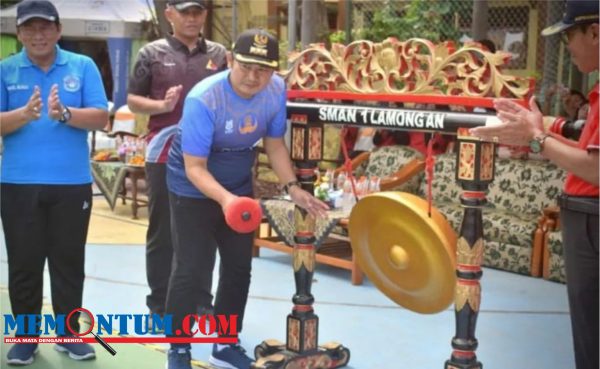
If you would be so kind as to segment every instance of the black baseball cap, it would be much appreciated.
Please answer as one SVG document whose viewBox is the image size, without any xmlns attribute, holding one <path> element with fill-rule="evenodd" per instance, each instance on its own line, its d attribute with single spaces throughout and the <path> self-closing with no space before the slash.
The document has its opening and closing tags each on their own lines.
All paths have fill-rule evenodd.
<svg viewBox="0 0 600 369">
<path fill-rule="evenodd" d="M 206 0 L 168 0 L 168 5 L 173 6 L 177 11 L 181 11 L 193 6 L 194 6 L 198 7 L 202 9 L 206 9 L 207 7 Z"/>
<path fill-rule="evenodd" d="M 562 32 L 571 27 L 576 25 L 583 24 L 598 23 L 599 19 L 599 5 L 598 0 L 567 0 L 565 12 L 562 20 L 551 26 L 546 28 L 541 32 L 542 36 L 550 36 Z"/>
<path fill-rule="evenodd" d="M 59 23 L 59 16 L 58 12 L 56 8 L 50 1 L 44 0 L 27 0 L 18 4 L 17 11 L 16 21 L 16 25 L 19 26 L 31 19 L 36 18 L 40 18 L 49 21 Z"/>
<path fill-rule="evenodd" d="M 235 60 L 246 63 L 258 64 L 273 68 L 278 68 L 279 64 L 279 44 L 277 39 L 265 30 L 256 28 L 247 30 L 241 33 L 234 44 L 233 53 Z"/>
</svg>

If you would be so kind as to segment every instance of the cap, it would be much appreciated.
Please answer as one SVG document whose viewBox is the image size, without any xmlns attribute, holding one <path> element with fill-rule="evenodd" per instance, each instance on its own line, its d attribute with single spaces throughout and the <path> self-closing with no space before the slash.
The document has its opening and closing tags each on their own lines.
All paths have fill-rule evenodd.
<svg viewBox="0 0 600 369">
<path fill-rule="evenodd" d="M 277 68 L 279 64 L 279 44 L 276 38 L 266 31 L 262 29 L 250 29 L 241 33 L 234 44 L 233 53 L 235 60 L 246 63 L 258 64 L 273 68 Z"/>
<path fill-rule="evenodd" d="M 575 25 L 581 24 L 598 23 L 599 19 L 599 4 L 597 0 L 567 0 L 565 12 L 562 20 L 551 26 L 546 28 L 541 32 L 542 36 L 548 36 L 556 34 L 565 30 Z"/>
<path fill-rule="evenodd" d="M 55 22 L 59 22 L 59 15 L 57 10 L 53 4 L 49 1 L 45 0 L 27 0 L 18 4 L 17 8 L 16 25 L 19 26 L 31 19 L 35 18 L 39 18 L 44 19 L 48 21 Z"/>
<path fill-rule="evenodd" d="M 173 6 L 176 10 L 181 11 L 193 6 L 194 6 L 198 7 L 202 9 L 206 9 L 207 7 L 206 0 L 168 0 L 168 5 Z"/>
</svg>

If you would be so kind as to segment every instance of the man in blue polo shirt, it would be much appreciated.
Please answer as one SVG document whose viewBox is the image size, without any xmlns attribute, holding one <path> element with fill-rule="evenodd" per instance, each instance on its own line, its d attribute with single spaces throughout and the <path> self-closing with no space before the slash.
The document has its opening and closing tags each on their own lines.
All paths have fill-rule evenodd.
<svg viewBox="0 0 600 369">
<path fill-rule="evenodd" d="M 208 307 L 212 300 L 211 291 L 212 276 L 217 250 L 220 256 L 220 274 L 214 307 L 215 315 L 237 316 L 237 333 L 241 332 L 250 282 L 253 233 L 238 234 L 225 223 L 224 214 L 229 206 L 240 196 L 252 196 L 252 167 L 256 157 L 255 146 L 262 138 L 265 150 L 275 172 L 294 202 L 315 216 L 324 214 L 328 206 L 300 188 L 295 176 L 283 137 L 286 130 L 286 87 L 284 81 L 273 73 L 278 66 L 278 41 L 264 30 L 252 29 L 241 33 L 234 46 L 232 68 L 203 80 L 192 89 L 185 99 L 182 116 L 170 150 L 167 165 L 167 183 L 170 193 L 171 223 L 173 238 L 174 262 L 167 295 L 166 313 L 172 315 L 175 328 L 180 327 L 185 316 L 196 311 L 194 292 L 199 288 L 202 293 L 200 303 Z M 239 343 L 232 345 L 215 344 L 209 360 L 216 367 L 234 369 L 248 369 L 252 362 Z M 190 344 L 172 344 L 168 356 L 168 369 L 191 369 Z"/>
<path fill-rule="evenodd" d="M 61 26 L 56 8 L 50 1 L 27 0 L 19 4 L 17 11 L 17 37 L 24 47 L 21 52 L 0 62 L 0 131 L 4 145 L 1 167 L 0 195 L 2 199 L 0 207 L 8 257 L 9 281 L 9 294 L 13 315 L 41 314 L 44 265 L 47 259 L 50 274 L 52 303 L 54 314 L 67 315 L 82 305 L 84 274 L 84 251 L 92 202 L 91 177 L 87 139 L 87 130 L 100 129 L 108 122 L 107 101 L 99 71 L 90 58 L 62 50 L 56 45 L 61 35 Z M 14 344 L 7 353 L 7 364 L 26 365 L 33 362 L 37 343 Z M 73 359 L 84 360 L 96 357 L 93 348 L 86 344 L 61 343 L 55 346 L 56 350 L 67 353 Z M 78 333 L 79 327 L 77 312 L 70 317 L 65 334 Z"/>
</svg>

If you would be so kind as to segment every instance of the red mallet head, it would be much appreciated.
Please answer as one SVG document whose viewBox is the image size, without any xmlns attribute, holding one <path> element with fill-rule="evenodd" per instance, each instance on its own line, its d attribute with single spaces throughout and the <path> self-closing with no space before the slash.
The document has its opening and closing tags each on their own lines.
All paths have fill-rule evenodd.
<svg viewBox="0 0 600 369">
<path fill-rule="evenodd" d="M 235 201 L 228 205 L 225 214 L 226 223 L 234 230 L 239 233 L 249 233 L 255 231 L 260 225 L 262 217 L 262 210 L 258 201 L 248 197 L 238 197 Z"/>
</svg>

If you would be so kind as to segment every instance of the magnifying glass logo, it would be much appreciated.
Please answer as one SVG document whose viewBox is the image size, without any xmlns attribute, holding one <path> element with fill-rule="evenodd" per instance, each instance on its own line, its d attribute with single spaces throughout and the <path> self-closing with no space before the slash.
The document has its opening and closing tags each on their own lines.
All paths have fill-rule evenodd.
<svg viewBox="0 0 600 369">
<path fill-rule="evenodd" d="M 108 344 L 101 338 L 92 332 L 95 325 L 95 319 L 92 313 L 88 310 L 84 308 L 77 308 L 70 312 L 68 316 L 67 315 L 67 320 L 66 324 L 68 329 L 72 334 L 76 336 L 81 337 L 85 336 L 91 333 L 96 341 L 106 350 L 112 355 L 116 355 L 116 351 Z M 89 328 L 82 332 L 78 332 L 71 327 L 70 322 L 71 317 L 78 312 L 85 314 L 89 317 Z"/>
</svg>

